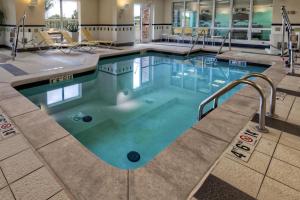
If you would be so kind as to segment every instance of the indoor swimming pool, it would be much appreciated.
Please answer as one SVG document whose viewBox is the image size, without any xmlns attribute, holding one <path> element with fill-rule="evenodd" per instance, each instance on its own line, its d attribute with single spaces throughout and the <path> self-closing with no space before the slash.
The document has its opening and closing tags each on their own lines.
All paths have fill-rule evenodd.
<svg viewBox="0 0 300 200">
<path fill-rule="evenodd" d="M 145 165 L 166 148 L 197 121 L 198 105 L 206 98 L 232 81 L 252 72 L 263 72 L 266 68 L 259 66 L 246 65 L 245 63 L 216 61 L 215 56 L 207 54 L 199 54 L 187 59 L 183 57 L 150 52 L 143 54 L 137 54 L 100 60 L 96 71 L 61 82 L 23 88 L 19 91 L 52 117 L 88 149 L 105 162 L 120 169 L 135 169 Z M 220 104 L 242 88 L 238 87 L 221 97 Z"/>
</svg>

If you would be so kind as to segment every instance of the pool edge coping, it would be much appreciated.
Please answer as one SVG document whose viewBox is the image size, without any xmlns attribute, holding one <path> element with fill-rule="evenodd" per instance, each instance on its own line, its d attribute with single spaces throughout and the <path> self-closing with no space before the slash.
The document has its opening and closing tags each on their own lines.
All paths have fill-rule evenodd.
<svg viewBox="0 0 300 200">
<path fill-rule="evenodd" d="M 96 66 L 87 66 L 79 69 L 73 70 L 65 70 L 68 72 L 62 72 L 58 73 L 61 74 L 70 73 L 75 71 L 77 72 L 81 72 L 94 71 L 96 68 Z M 25 79 L 26 81 L 31 80 L 32 82 L 36 82 L 36 79 L 49 77 L 48 78 L 48 79 L 53 76 L 57 76 L 58 75 L 56 71 L 55 73 L 48 74 L 40 76 L 33 77 L 29 77 Z M 14 84 L 14 88 L 17 85 L 24 85 L 21 83 L 25 80 L 17 80 L 18 81 L 13 81 L 9 84 L 14 90 L 13 86 Z M 91 155 L 91 156 L 95 157 L 101 162 L 107 165 L 104 161 L 101 160 L 92 153 L 87 150 Z M 128 52 L 122 52 L 122 54 L 115 53 L 116 55 L 114 56 L 127 55 Z M 45 160 L 54 172 L 56 174 L 55 170 L 52 169 L 51 164 L 48 163 L 48 162 L 43 155 L 41 155 Z M 272 69 L 272 66 L 276 64 L 278 64 L 282 65 L 283 64 L 279 62 L 275 62 L 269 69 Z M 142 51 L 143 50 L 137 49 L 139 50 L 134 50 L 134 52 L 138 53 Z M 216 164 L 218 159 L 212 163 L 211 169 L 213 165 Z M 184 135 L 189 132 L 190 129 L 188 129 L 185 133 L 181 134 Z M 104 58 L 106 58 L 105 54 L 104 56 L 100 56 L 99 59 Z M 131 170 L 120 170 L 124 172 L 125 171 L 126 173 L 130 171 Z M 147 51 L 153 49 L 155 48 L 147 48 Z M 58 176 L 59 178 L 64 184 L 66 186 L 63 180 Z M 179 140 L 180 140 L 181 137 L 178 137 L 176 141 Z M 190 188 L 192 189 L 188 192 L 190 193 L 194 188 Z M 71 136 L 72 137 L 73 137 L 70 133 L 67 137 Z M 34 148 L 39 152 L 40 155 L 39 149 Z M 221 156 L 224 152 L 222 152 L 219 157 L 220 158 Z M 142 168 L 146 168 L 149 163 L 147 165 Z M 203 176 L 199 181 L 203 180 Z M 235 94 L 235 95 L 230 98 L 232 98 L 238 94 Z M 169 148 L 173 145 L 171 145 L 166 148 Z M 27 138 L 23 133 L 23 132 L 21 133 Z M 41 112 L 44 112 L 40 110 L 38 110 Z M 78 144 L 82 146 L 84 146 L 80 144 L 80 143 Z M 155 156 L 158 157 L 159 157 L 159 155 Z M 181 54 L 184 55 L 184 54 L 185 53 Z M 209 171 L 210 170 L 206 171 L 209 172 Z M 70 191 L 72 190 L 70 189 L 69 189 Z M 229 142 L 228 145 L 230 144 Z M 129 179 L 129 174 L 128 177 Z"/>
</svg>

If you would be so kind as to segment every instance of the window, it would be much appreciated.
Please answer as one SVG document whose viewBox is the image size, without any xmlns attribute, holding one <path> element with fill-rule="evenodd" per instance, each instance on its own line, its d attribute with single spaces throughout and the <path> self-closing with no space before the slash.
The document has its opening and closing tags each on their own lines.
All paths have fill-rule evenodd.
<svg viewBox="0 0 300 200">
<path fill-rule="evenodd" d="M 173 4 L 173 26 L 176 27 L 182 27 L 184 24 L 184 2 L 176 2 L 174 3 Z"/>
<path fill-rule="evenodd" d="M 49 28 L 55 28 L 57 29 L 66 28 L 67 25 L 71 23 L 78 23 L 78 0 L 45 0 L 45 15 L 46 27 Z"/>
<path fill-rule="evenodd" d="M 186 3 L 185 20 L 185 26 L 188 27 L 196 27 L 197 21 L 198 6 L 198 2 L 197 0 L 195 1 L 187 1 Z"/>
<path fill-rule="evenodd" d="M 231 13 L 230 10 L 230 0 L 216 0 L 216 10 L 215 23 L 215 27 L 229 27 L 229 22 Z"/>
<path fill-rule="evenodd" d="M 212 29 L 211 33 L 214 36 L 223 36 L 227 35 L 228 31 L 232 30 L 232 39 L 239 40 L 250 40 L 269 41 L 270 37 L 272 24 L 273 0 L 178 0 L 173 3 L 173 26 L 176 27 L 201 27 L 199 28 L 207 27 Z"/>
<path fill-rule="evenodd" d="M 232 33 L 232 39 L 241 40 L 247 40 L 248 38 L 248 30 L 233 30 Z"/>
<path fill-rule="evenodd" d="M 203 0 L 205 1 L 200 1 L 199 8 L 199 27 L 211 27 L 212 23 L 213 7 L 213 0 Z"/>
<path fill-rule="evenodd" d="M 271 28 L 272 24 L 272 10 L 273 10 L 272 6 L 273 0 L 254 0 L 253 3 L 253 11 L 252 30 L 252 40 L 270 41 Z"/>
<path fill-rule="evenodd" d="M 244 28 L 248 28 L 249 26 L 249 22 L 250 4 L 250 0 L 234 0 L 233 3 L 233 8 L 232 25 L 233 27 Z"/>
<path fill-rule="evenodd" d="M 253 3 L 253 18 L 252 27 L 255 28 L 271 28 L 272 24 L 272 13 L 273 7 L 272 9 L 273 0 L 254 0 Z"/>
</svg>

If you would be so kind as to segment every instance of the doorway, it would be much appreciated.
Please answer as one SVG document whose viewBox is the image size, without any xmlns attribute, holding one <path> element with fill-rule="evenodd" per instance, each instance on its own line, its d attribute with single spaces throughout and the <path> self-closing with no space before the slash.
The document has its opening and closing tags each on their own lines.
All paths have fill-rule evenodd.
<svg viewBox="0 0 300 200">
<path fill-rule="evenodd" d="M 141 44 L 141 25 L 142 27 L 141 20 L 141 4 L 134 4 L 134 18 L 135 34 L 135 43 L 139 44 L 140 42 Z"/>
<path fill-rule="evenodd" d="M 135 43 L 145 43 L 150 42 L 152 38 L 152 34 L 151 30 L 152 26 L 152 8 L 151 4 L 134 4 L 134 16 L 135 36 Z"/>
</svg>

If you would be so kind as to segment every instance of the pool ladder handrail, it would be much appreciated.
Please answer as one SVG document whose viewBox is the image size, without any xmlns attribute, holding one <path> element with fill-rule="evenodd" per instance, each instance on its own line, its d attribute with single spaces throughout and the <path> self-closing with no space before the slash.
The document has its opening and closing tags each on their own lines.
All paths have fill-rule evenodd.
<svg viewBox="0 0 300 200">
<path fill-rule="evenodd" d="M 25 35 L 25 21 L 27 17 L 27 13 L 26 15 L 27 10 L 25 10 L 24 13 L 20 19 L 18 23 L 15 28 L 14 33 L 14 38 L 12 42 L 12 46 L 11 51 L 12 60 L 16 60 L 15 59 L 17 55 L 17 52 L 19 40 L 20 28 L 22 28 L 22 43 L 24 48 L 25 42 L 24 43 Z"/>
<path fill-rule="evenodd" d="M 259 93 L 260 97 L 260 101 L 259 120 L 259 124 L 257 128 L 259 132 L 268 132 L 268 131 L 265 126 L 266 106 L 266 99 L 262 89 L 259 85 L 252 81 L 244 79 L 240 79 L 234 81 L 230 83 L 226 86 L 216 92 L 212 95 L 206 99 L 199 105 L 198 112 L 198 120 L 200 121 L 203 117 L 203 112 L 206 105 L 212 101 L 214 101 L 214 104 L 213 109 L 216 109 L 218 106 L 218 101 L 220 97 L 231 90 L 237 86 L 241 84 L 246 84 L 251 86 L 252 87 Z"/>
<path fill-rule="evenodd" d="M 191 43 L 193 44 L 192 45 L 187 55 L 187 57 L 188 57 L 195 46 L 198 42 L 201 35 L 202 37 L 203 35 L 203 44 L 202 45 L 204 49 L 205 45 L 205 41 L 206 35 L 205 34 L 205 30 L 201 30 L 201 32 L 197 34 L 197 37 L 195 41 Z M 193 41 L 193 38 L 192 39 Z"/>
<path fill-rule="evenodd" d="M 222 43 L 219 49 L 217 54 L 220 54 L 224 46 L 227 39 L 228 37 L 229 41 L 229 45 L 228 43 L 229 49 L 229 51 L 231 51 L 231 47 L 232 39 L 231 34 L 232 36 L 231 31 L 232 30 L 229 30 L 223 39 Z"/>
<path fill-rule="evenodd" d="M 294 58 L 295 56 L 292 41 L 292 34 L 293 28 L 290 22 L 289 16 L 285 6 L 283 6 L 281 7 L 282 15 L 282 40 L 281 51 L 281 55 L 283 58 L 285 47 L 284 49 L 285 39 L 285 33 L 287 30 L 288 36 L 288 44 L 287 42 L 288 50 L 288 54 L 289 56 L 288 63 L 290 67 L 290 72 L 291 74 L 295 74 Z"/>
<path fill-rule="evenodd" d="M 246 80 L 253 77 L 260 78 L 264 80 L 269 83 L 271 90 L 270 106 L 270 110 L 268 114 L 267 112 L 267 116 L 274 118 L 278 116 L 275 114 L 276 100 L 276 93 L 277 89 L 272 80 L 265 75 L 260 73 L 253 73 L 246 75 L 241 79 L 245 79 Z"/>
</svg>

